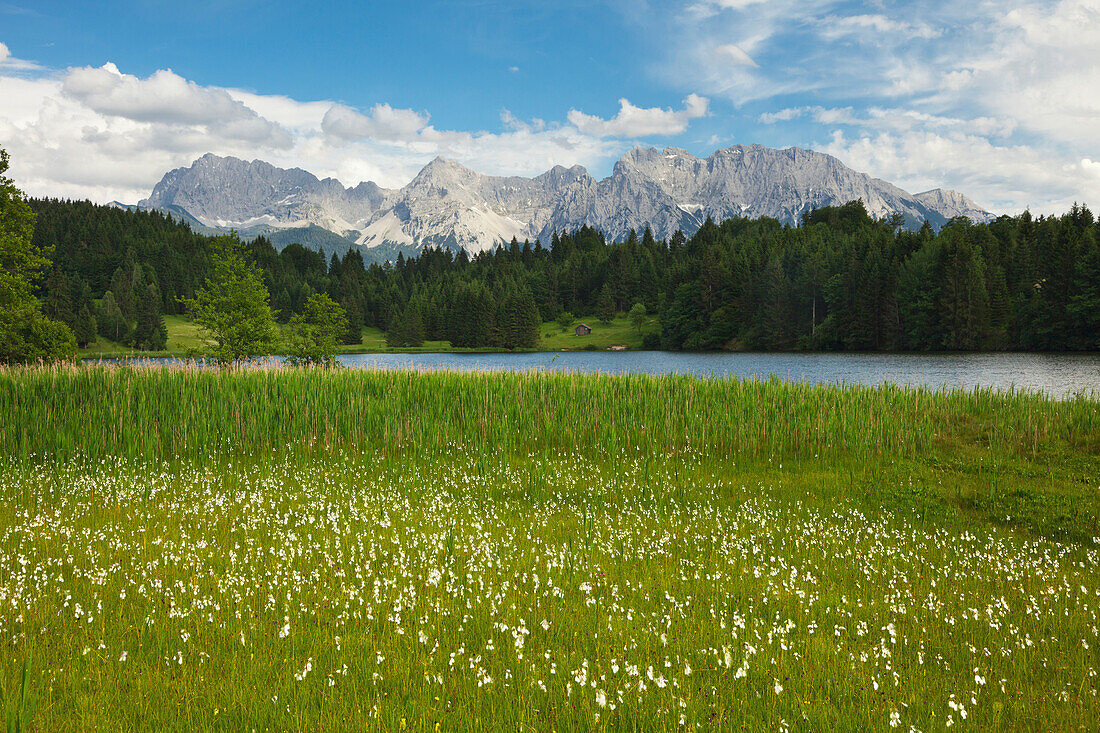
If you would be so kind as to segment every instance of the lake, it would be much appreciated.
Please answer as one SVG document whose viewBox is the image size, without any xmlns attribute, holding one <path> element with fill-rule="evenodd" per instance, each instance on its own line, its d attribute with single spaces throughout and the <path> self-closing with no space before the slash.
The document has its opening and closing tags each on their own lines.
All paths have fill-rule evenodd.
<svg viewBox="0 0 1100 733">
<path fill-rule="evenodd" d="M 1060 398 L 1083 392 L 1100 395 L 1100 354 L 977 353 L 969 354 L 848 354 L 826 353 L 682 353 L 655 351 L 573 351 L 567 352 L 503 353 L 381 353 L 340 355 L 340 362 L 349 367 L 380 369 L 521 370 L 544 370 L 566 372 L 672 374 L 763 379 L 773 375 L 785 381 L 803 381 L 811 383 L 850 383 L 872 385 L 889 382 L 901 385 L 925 385 L 931 387 L 989 387 L 1001 390 L 1013 388 L 1044 392 Z"/>
</svg>

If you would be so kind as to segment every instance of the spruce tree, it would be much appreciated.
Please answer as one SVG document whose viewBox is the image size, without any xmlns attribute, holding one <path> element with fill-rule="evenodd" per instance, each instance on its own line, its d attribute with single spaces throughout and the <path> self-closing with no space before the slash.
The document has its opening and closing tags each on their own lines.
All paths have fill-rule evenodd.
<svg viewBox="0 0 1100 733">
<path fill-rule="evenodd" d="M 347 320 L 347 327 L 344 332 L 340 337 L 341 343 L 349 345 L 362 343 L 364 322 L 362 309 L 358 301 L 349 298 L 344 300 L 340 304 L 345 312 Z"/>
<path fill-rule="evenodd" d="M 110 286 L 124 319 L 131 322 L 136 319 L 136 309 L 134 301 L 130 275 L 120 266 L 114 271 Z"/>
<path fill-rule="evenodd" d="M 138 313 L 133 338 L 133 343 L 136 349 L 151 351 L 160 351 L 167 348 L 167 333 L 162 314 L 161 298 L 159 290 L 155 282 L 149 282 L 144 285 L 138 307 Z"/>
<path fill-rule="evenodd" d="M 613 296 L 609 285 L 606 282 L 601 289 L 596 305 L 595 314 L 600 321 L 605 324 L 610 324 L 614 319 L 616 311 Z"/>
<path fill-rule="evenodd" d="M 0 364 L 69 358 L 75 346 L 74 334 L 66 325 L 43 315 L 40 305 L 33 293 L 34 282 L 49 264 L 50 247 L 37 245 L 34 240 L 35 216 L 20 190 L 5 176 L 9 163 L 8 153 L 0 147 Z"/>
<path fill-rule="evenodd" d="M 73 330 L 78 348 L 85 349 L 96 340 L 96 321 L 88 306 L 83 305 L 77 315 L 75 326 Z"/>
</svg>

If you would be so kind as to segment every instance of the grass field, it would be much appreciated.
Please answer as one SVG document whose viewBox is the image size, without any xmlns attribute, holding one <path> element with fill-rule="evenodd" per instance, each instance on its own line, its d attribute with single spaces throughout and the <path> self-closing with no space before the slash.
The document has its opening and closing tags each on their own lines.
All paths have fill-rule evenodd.
<svg viewBox="0 0 1100 733">
<path fill-rule="evenodd" d="M 555 351 L 566 349 L 580 350 L 585 348 L 606 349 L 616 345 L 622 345 L 632 349 L 641 348 L 643 334 L 660 331 L 656 317 L 652 316 L 640 335 L 627 318 L 623 316 L 615 319 L 609 324 L 603 324 L 594 318 L 577 321 L 586 323 L 594 329 L 589 336 L 577 337 L 572 328 L 564 332 L 556 322 L 545 322 L 540 330 L 540 350 Z M 184 356 L 194 351 L 201 352 L 206 343 L 200 334 L 198 326 L 183 315 L 164 316 L 168 337 L 167 349 L 163 352 L 135 352 L 128 347 L 101 337 L 87 349 L 79 350 L 79 355 L 86 358 L 129 355 L 148 356 Z M 364 327 L 362 343 L 340 347 L 340 353 L 367 353 L 393 351 L 431 352 L 452 351 L 449 341 L 426 341 L 420 348 L 390 349 L 386 344 L 384 331 L 373 327 Z M 288 329 L 281 325 L 284 332 Z"/>
<path fill-rule="evenodd" d="M 29 730 L 362 730 L 791 729 L 795 730 L 1092 729 L 1100 715 L 1097 677 L 1100 616 L 1100 403 L 1021 394 L 803 385 L 669 377 L 540 374 L 58 367 L 0 370 L 0 640 L 0 696 L 8 725 L 24 720 Z"/>
<path fill-rule="evenodd" d="M 85 349 L 79 350 L 78 355 L 85 357 L 112 356 L 133 354 L 142 356 L 157 355 L 185 355 L 193 350 L 201 350 L 207 343 L 201 336 L 197 325 L 184 316 L 178 315 L 169 315 L 164 317 L 168 338 L 165 352 L 137 352 L 122 344 L 97 336 L 96 342 Z"/>
<path fill-rule="evenodd" d="M 591 334 L 584 336 L 576 336 L 573 326 L 563 332 L 558 324 L 554 322 L 544 323 L 540 333 L 542 338 L 540 347 L 550 350 L 572 349 L 577 350 L 588 348 L 604 349 L 617 345 L 625 346 L 629 348 L 641 348 L 643 336 L 652 333 L 659 333 L 659 323 L 656 316 L 649 316 L 640 334 L 626 317 L 618 317 L 608 324 L 604 324 L 594 317 L 577 319 L 576 323 L 584 323 L 592 328 Z"/>
</svg>

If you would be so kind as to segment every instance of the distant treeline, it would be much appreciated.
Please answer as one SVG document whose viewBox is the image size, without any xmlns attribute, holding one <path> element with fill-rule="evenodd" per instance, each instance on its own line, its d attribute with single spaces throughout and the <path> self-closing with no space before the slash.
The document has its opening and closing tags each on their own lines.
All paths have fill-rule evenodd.
<svg viewBox="0 0 1100 733">
<path fill-rule="evenodd" d="M 926 224 L 919 232 L 902 229 L 900 218 L 876 222 L 859 201 L 809 212 L 797 228 L 767 218 L 708 221 L 690 239 L 678 232 L 665 243 L 647 230 L 612 244 L 590 227 L 553 237 L 552 242 L 516 242 L 473 256 L 430 247 L 417 257 L 366 266 L 358 251 L 332 257 L 292 244 L 277 252 L 263 236 L 247 246 L 262 270 L 280 319 L 288 321 L 314 292 L 325 292 L 346 308 L 351 326 L 345 341 L 358 342 L 362 325 L 381 327 L 393 344 L 414 345 L 426 339 L 449 340 L 453 346 L 535 347 L 541 322 L 555 320 L 564 312 L 608 320 L 640 303 L 661 322 L 660 333 L 649 336 L 647 345 L 673 350 L 1100 350 L 1100 228 L 1089 209 L 1078 205 L 1059 217 L 1003 216 L 986 225 L 956 218 L 936 233 Z M 181 313 L 180 297 L 191 297 L 209 273 L 211 240 L 162 214 L 55 200 L 34 200 L 37 243 L 54 245 L 53 266 L 42 291 L 46 313 L 70 324 L 83 343 L 96 333 L 143 348 L 163 347 L 160 314 Z"/>
</svg>

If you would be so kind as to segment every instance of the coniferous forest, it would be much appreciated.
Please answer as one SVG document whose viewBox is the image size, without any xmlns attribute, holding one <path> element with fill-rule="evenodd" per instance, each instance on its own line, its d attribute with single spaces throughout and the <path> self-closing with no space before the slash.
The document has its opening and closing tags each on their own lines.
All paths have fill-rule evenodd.
<svg viewBox="0 0 1100 733">
<path fill-rule="evenodd" d="M 985 225 L 956 218 L 936 233 L 927 224 L 918 231 L 904 230 L 900 221 L 873 221 L 859 201 L 809 212 L 797 228 L 764 218 L 708 222 L 690 238 L 678 232 L 667 241 L 656 240 L 647 229 L 615 243 L 589 228 L 553 236 L 552 242 L 517 242 L 475 255 L 429 248 L 416 257 L 369 265 L 356 250 L 331 258 L 293 243 L 278 252 L 263 236 L 248 243 L 248 253 L 261 268 L 280 321 L 290 321 L 313 293 L 327 293 L 348 312 L 347 344 L 359 342 L 363 325 L 383 329 L 391 346 L 417 346 L 425 340 L 449 340 L 454 347 L 536 348 L 542 323 L 568 313 L 607 320 L 640 304 L 660 322 L 660 332 L 647 337 L 646 347 L 673 350 L 1033 350 L 1100 350 L 1100 227 L 1089 209 L 1078 205 L 1062 216 L 1003 216 Z M 161 213 L 131 211 L 83 202 L 31 200 L 37 219 L 35 243 L 53 247 L 52 266 L 39 288 L 45 314 L 69 324 L 83 346 L 99 335 L 141 349 L 163 349 L 166 336 L 162 315 L 183 312 L 180 299 L 193 296 L 210 272 L 212 239 Z"/>
</svg>

